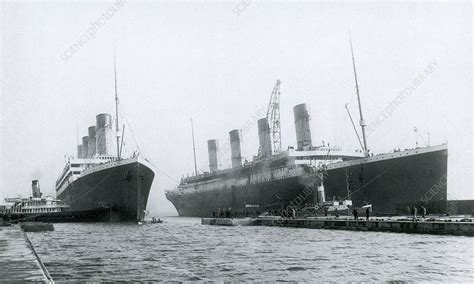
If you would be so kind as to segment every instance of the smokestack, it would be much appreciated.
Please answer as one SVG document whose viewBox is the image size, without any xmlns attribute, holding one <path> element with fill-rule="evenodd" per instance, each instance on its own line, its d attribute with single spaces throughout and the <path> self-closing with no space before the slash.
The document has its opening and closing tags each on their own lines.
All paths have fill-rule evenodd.
<svg viewBox="0 0 474 284">
<path fill-rule="evenodd" d="M 259 152 L 261 155 L 268 156 L 272 155 L 272 151 L 271 136 L 269 124 L 267 118 L 262 118 L 257 121 L 258 125 L 259 148 Z"/>
<path fill-rule="evenodd" d="M 82 158 L 87 159 L 88 157 L 88 136 L 84 136 L 83 138 L 82 136 Z"/>
<path fill-rule="evenodd" d="M 318 200 L 320 203 L 324 203 L 326 201 L 325 198 L 325 190 L 323 185 L 322 184 L 317 187 L 317 194 Z"/>
<path fill-rule="evenodd" d="M 82 145 L 77 145 L 77 157 L 78 159 L 82 159 Z"/>
<path fill-rule="evenodd" d="M 236 129 L 229 132 L 231 148 L 231 152 L 232 168 L 242 167 L 241 145 L 241 130 Z"/>
<path fill-rule="evenodd" d="M 42 195 L 40 189 L 39 180 L 33 180 L 32 183 L 32 197 L 35 198 L 41 198 Z"/>
<path fill-rule="evenodd" d="M 113 155 L 114 145 L 114 134 L 112 128 L 112 116 L 108 114 L 100 114 L 96 116 L 96 153 L 100 155 Z"/>
<path fill-rule="evenodd" d="M 308 146 L 311 147 L 312 145 L 310 125 L 310 120 L 311 120 L 310 116 L 309 107 L 307 104 L 298 104 L 293 109 L 294 113 L 295 125 L 297 145 L 297 150 L 303 150 L 303 148 Z"/>
<path fill-rule="evenodd" d="M 208 146 L 209 166 L 210 172 L 214 172 L 218 170 L 218 158 L 217 154 L 218 150 L 218 140 L 216 139 L 212 139 L 207 141 Z"/>
<path fill-rule="evenodd" d="M 95 126 L 92 126 L 88 127 L 88 153 L 87 158 L 92 158 L 96 153 L 96 128 Z"/>
</svg>

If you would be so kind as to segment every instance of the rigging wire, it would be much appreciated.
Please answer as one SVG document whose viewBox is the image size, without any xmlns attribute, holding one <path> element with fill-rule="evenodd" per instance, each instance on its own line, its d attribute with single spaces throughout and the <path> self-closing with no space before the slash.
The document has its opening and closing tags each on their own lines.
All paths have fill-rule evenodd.
<svg viewBox="0 0 474 284">
<path fill-rule="evenodd" d="M 119 104 L 119 108 L 121 109 L 121 117 L 125 120 L 132 137 L 135 143 L 135 145 L 138 151 L 143 154 L 144 157 L 149 157 L 145 151 L 143 151 L 139 144 L 138 140 L 134 133 L 130 123 L 124 107 L 123 104 Z M 179 182 L 164 171 L 157 167 L 154 163 L 147 159 L 148 162 L 153 165 L 154 168 L 164 176 L 170 180 L 175 184 L 179 184 Z"/>
<path fill-rule="evenodd" d="M 126 122 L 129 129 L 132 137 L 135 143 L 137 150 L 145 155 L 145 154 L 140 147 L 138 140 L 135 135 L 132 128 L 125 110 L 124 106 L 121 104 L 119 104 L 119 108 L 121 109 L 121 118 L 123 118 Z"/>
</svg>

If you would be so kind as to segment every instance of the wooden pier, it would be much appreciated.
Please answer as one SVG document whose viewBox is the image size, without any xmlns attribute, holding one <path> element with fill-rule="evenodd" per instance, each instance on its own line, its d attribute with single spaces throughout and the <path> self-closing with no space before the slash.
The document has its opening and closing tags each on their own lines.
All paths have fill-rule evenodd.
<svg viewBox="0 0 474 284">
<path fill-rule="evenodd" d="M 0 226 L 0 283 L 21 282 L 37 282 L 54 283 L 48 272 L 34 250 L 33 246 L 25 234 L 17 224 L 12 226 Z"/>
<path fill-rule="evenodd" d="M 201 222 L 204 225 L 237 226 L 267 226 L 290 227 L 318 229 L 330 229 L 345 230 L 366 231 L 389 232 L 425 234 L 448 235 L 474 236 L 474 223 L 471 219 L 457 218 L 459 219 L 419 220 L 414 221 L 407 218 L 398 218 L 400 219 L 388 218 L 384 219 L 380 218 L 372 218 L 367 221 L 364 219 L 354 220 L 347 218 L 339 218 L 327 217 L 297 219 L 287 218 L 249 218 L 241 219 L 219 218 L 203 218 Z"/>
</svg>

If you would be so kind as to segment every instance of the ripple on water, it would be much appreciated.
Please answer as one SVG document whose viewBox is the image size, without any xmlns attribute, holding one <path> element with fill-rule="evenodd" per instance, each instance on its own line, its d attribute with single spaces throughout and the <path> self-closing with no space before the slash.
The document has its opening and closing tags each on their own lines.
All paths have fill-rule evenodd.
<svg viewBox="0 0 474 284">
<path fill-rule="evenodd" d="M 53 278 L 57 281 L 116 281 L 120 280 L 137 281 L 225 281 L 230 280 L 251 282 L 256 281 L 284 282 L 303 281 L 408 281 L 473 282 L 474 276 L 474 267 L 465 261 L 474 259 L 474 238 L 381 233 L 351 232 L 286 228 L 256 227 L 218 227 L 202 226 L 198 218 L 165 218 L 165 223 L 157 225 L 113 224 L 56 224 L 54 232 L 29 234 L 31 240 Z"/>
<path fill-rule="evenodd" d="M 285 269 L 288 271 L 302 271 L 307 270 L 303 267 L 297 266 L 292 266 L 294 267 L 289 267 Z"/>
</svg>

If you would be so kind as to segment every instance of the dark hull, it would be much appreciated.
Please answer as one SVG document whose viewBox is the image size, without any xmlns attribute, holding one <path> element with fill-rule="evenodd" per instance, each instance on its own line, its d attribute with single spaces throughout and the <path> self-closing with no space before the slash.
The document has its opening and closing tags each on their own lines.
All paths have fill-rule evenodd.
<svg viewBox="0 0 474 284">
<path fill-rule="evenodd" d="M 129 163 L 121 164 L 94 172 L 79 178 L 69 185 L 58 197 L 62 201 L 69 206 L 69 210 L 62 214 L 64 220 L 71 221 L 134 221 L 143 220 L 149 193 L 154 177 L 154 171 L 147 166 L 137 161 L 134 161 Z"/>
<path fill-rule="evenodd" d="M 374 212 L 381 214 L 410 214 L 407 207 L 424 205 L 429 213 L 446 213 L 447 187 L 447 150 L 432 152 L 368 163 L 362 163 L 353 166 L 329 170 L 325 180 L 326 198 L 329 199 L 347 196 L 346 179 L 349 185 L 349 192 L 354 204 L 358 206 L 368 203 L 373 205 Z"/>
<path fill-rule="evenodd" d="M 257 215 L 269 209 L 281 209 L 291 200 L 295 199 L 303 190 L 305 186 L 300 181 L 299 176 L 287 179 L 269 182 L 243 187 L 191 194 L 175 195 L 167 195 L 167 197 L 174 205 L 178 212 L 179 216 L 196 217 L 208 217 L 228 211 L 238 212 L 244 215 Z"/>
<path fill-rule="evenodd" d="M 443 213 L 446 209 L 447 185 L 442 181 L 446 179 L 447 169 L 447 149 L 435 151 L 371 162 L 355 161 L 350 165 L 337 168 L 329 168 L 324 176 L 324 181 L 326 200 L 350 198 L 355 206 L 359 207 L 367 203 L 373 204 L 373 213 L 380 214 L 405 214 L 408 206 L 419 205 L 423 204 L 430 213 Z M 304 176 L 290 178 L 236 188 L 193 193 L 180 194 L 175 191 L 167 193 L 167 197 L 174 205 L 180 216 L 209 217 L 226 211 L 234 216 L 255 215 L 268 210 L 280 210 L 292 204 L 302 208 L 307 204 L 314 203 L 316 192 L 313 187 L 309 192 L 307 185 L 314 183 L 314 174 L 308 174 Z"/>
</svg>

